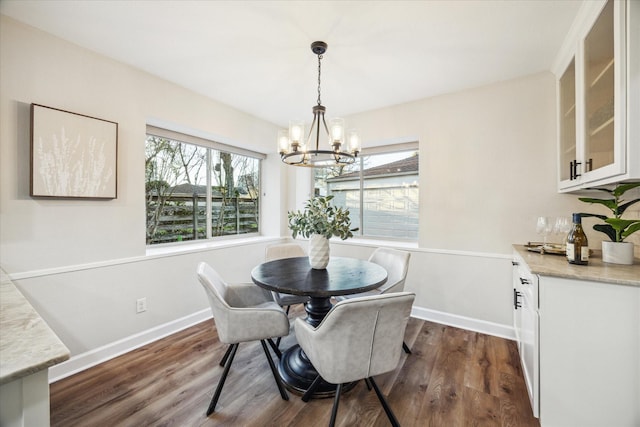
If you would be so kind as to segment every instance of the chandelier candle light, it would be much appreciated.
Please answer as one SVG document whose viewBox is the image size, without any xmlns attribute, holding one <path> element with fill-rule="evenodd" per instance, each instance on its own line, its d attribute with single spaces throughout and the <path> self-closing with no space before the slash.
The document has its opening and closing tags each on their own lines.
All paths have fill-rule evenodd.
<svg viewBox="0 0 640 427">
<path fill-rule="evenodd" d="M 318 56 L 318 92 L 317 105 L 312 107 L 313 119 L 308 134 L 305 139 L 304 121 L 291 121 L 288 131 L 284 128 L 278 132 L 278 148 L 283 162 L 289 165 L 311 167 L 324 167 L 354 163 L 357 156 L 360 151 L 360 143 L 358 133 L 351 129 L 346 137 L 344 119 L 338 118 L 331 119 L 328 127 L 325 118 L 326 109 L 321 103 L 321 61 L 327 49 L 327 43 L 320 41 L 311 43 L 311 51 Z M 326 135 L 331 149 L 320 150 L 320 134 Z M 315 137 L 315 150 L 313 142 Z M 325 132 L 320 132 L 322 127 Z M 347 147 L 343 151 L 343 145 Z"/>
</svg>

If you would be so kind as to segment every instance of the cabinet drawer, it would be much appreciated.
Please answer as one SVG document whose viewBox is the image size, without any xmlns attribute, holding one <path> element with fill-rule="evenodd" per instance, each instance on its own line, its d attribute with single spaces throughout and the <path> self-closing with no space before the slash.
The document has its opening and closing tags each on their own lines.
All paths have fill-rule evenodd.
<svg viewBox="0 0 640 427">
<path fill-rule="evenodd" d="M 514 258 L 514 266 L 516 269 L 516 273 L 517 277 L 514 279 L 518 281 L 519 291 L 526 295 L 528 301 L 533 309 L 537 310 L 539 306 L 538 299 L 539 299 L 538 292 L 538 280 L 537 276 L 531 273 L 523 259 L 518 254 Z"/>
</svg>

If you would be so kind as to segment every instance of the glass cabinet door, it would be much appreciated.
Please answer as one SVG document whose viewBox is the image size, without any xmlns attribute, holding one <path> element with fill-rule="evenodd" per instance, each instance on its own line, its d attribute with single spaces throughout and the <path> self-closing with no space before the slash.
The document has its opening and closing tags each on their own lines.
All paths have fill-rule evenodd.
<svg viewBox="0 0 640 427">
<path fill-rule="evenodd" d="M 563 181 L 574 179 L 575 172 L 576 152 L 576 92 L 575 58 L 573 58 L 565 71 L 559 81 L 560 103 L 559 108 L 559 112 L 560 164 L 560 180 Z"/>
<path fill-rule="evenodd" d="M 615 69 L 614 56 L 614 2 L 609 0 L 586 37 L 584 47 L 584 56 L 585 78 L 584 83 L 585 105 L 584 117 L 585 121 L 584 162 L 582 170 L 586 173 L 615 163 L 614 150 L 615 84 L 614 73 Z"/>
</svg>

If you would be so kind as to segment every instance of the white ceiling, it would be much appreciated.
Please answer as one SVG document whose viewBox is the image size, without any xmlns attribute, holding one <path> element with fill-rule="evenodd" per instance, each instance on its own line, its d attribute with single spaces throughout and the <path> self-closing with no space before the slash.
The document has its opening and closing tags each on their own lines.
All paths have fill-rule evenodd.
<svg viewBox="0 0 640 427">
<path fill-rule="evenodd" d="M 310 50 L 310 42 L 324 40 L 329 46 L 322 62 L 322 99 L 329 117 L 341 116 L 464 89 L 550 69 L 552 62 L 583 0 L 359 1 L 116 1 L 0 0 L 0 12 L 23 22 L 269 121 L 286 127 L 290 119 L 310 120 L 312 107 L 317 100 L 317 58 Z"/>
</svg>

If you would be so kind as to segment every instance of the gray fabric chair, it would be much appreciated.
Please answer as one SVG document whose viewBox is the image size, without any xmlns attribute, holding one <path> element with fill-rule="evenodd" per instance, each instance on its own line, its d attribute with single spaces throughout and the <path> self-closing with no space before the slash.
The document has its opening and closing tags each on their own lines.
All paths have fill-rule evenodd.
<svg viewBox="0 0 640 427">
<path fill-rule="evenodd" d="M 204 262 L 198 264 L 197 273 L 200 282 L 204 288 L 209 301 L 220 341 L 230 345 L 220 364 L 225 367 L 207 411 L 207 416 L 214 412 L 215 408 L 240 342 L 260 341 L 281 395 L 284 400 L 288 400 L 288 395 L 277 372 L 272 358 L 267 347 L 266 342 L 270 344 L 276 354 L 280 357 L 281 353 L 270 338 L 283 336 L 289 333 L 289 320 L 281 307 L 274 302 L 269 292 L 252 283 L 234 284 L 227 284 L 214 269 Z"/>
<path fill-rule="evenodd" d="M 302 257 L 306 255 L 302 247 L 295 243 L 286 243 L 284 244 L 277 244 L 268 246 L 265 251 L 265 261 L 271 261 L 285 258 Z M 292 305 L 306 303 L 309 299 L 309 297 L 280 293 L 276 292 L 272 292 L 274 300 L 282 307 L 286 307 L 286 311 L 288 315 L 291 304 Z"/>
<path fill-rule="evenodd" d="M 382 286 L 371 291 L 357 294 L 335 297 L 339 301 L 356 297 L 376 295 L 393 292 L 403 292 L 410 259 L 410 252 L 380 247 L 375 250 L 369 258 L 369 261 L 378 264 L 387 270 L 388 276 L 387 281 Z M 411 353 L 409 348 L 403 340 L 402 347 L 407 354 Z"/>
<path fill-rule="evenodd" d="M 330 426 L 334 425 L 339 403 L 339 399 L 343 384 L 363 379 L 372 385 L 392 425 L 399 426 L 398 422 L 372 377 L 396 369 L 401 353 L 400 346 L 416 294 L 405 292 L 400 292 L 348 299 L 338 302 L 316 328 L 299 318 L 294 323 L 297 341 L 319 374 L 304 395 L 303 400 L 308 401 L 322 379 L 337 386 L 331 417 Z"/>
</svg>

